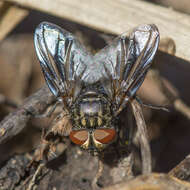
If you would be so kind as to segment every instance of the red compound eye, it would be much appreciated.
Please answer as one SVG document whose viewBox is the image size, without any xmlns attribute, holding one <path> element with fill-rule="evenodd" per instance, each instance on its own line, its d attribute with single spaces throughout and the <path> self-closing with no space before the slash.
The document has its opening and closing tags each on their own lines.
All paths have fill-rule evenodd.
<svg viewBox="0 0 190 190">
<path fill-rule="evenodd" d="M 94 132 L 94 136 L 95 140 L 101 143 L 105 144 L 109 143 L 115 138 L 116 134 L 116 133 L 115 129 L 96 129 Z"/>
<path fill-rule="evenodd" d="M 85 143 L 85 142 L 88 138 L 88 132 L 85 130 L 79 130 L 77 131 L 71 131 L 69 136 L 72 142 L 76 144 L 81 145 Z"/>
</svg>

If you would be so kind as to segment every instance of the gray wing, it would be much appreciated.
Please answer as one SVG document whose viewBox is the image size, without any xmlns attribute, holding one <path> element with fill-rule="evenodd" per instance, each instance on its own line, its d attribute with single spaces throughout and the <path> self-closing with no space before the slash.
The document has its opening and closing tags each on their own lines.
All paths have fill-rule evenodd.
<svg viewBox="0 0 190 190">
<path fill-rule="evenodd" d="M 76 97 L 80 90 L 80 83 L 84 77 L 84 72 L 87 66 L 86 61 L 88 59 L 90 59 L 90 55 L 88 53 L 74 36 L 70 33 L 53 24 L 45 22 L 42 22 L 36 29 L 34 35 L 34 40 L 35 48 L 43 73 L 45 79 L 48 86 L 53 94 L 57 97 L 67 97 L 71 96 Z"/>
<path fill-rule="evenodd" d="M 122 35 L 114 41 L 111 45 L 106 47 L 101 51 L 95 55 L 95 64 L 99 64 L 98 68 L 102 75 L 98 77 L 102 82 L 106 92 L 111 99 L 115 101 L 116 104 L 120 106 L 121 110 L 123 105 L 124 107 L 129 99 L 134 96 L 136 92 L 139 88 L 144 80 L 146 74 L 150 66 L 158 47 L 159 41 L 159 33 L 157 27 L 154 25 L 142 25 L 127 33 Z"/>
</svg>

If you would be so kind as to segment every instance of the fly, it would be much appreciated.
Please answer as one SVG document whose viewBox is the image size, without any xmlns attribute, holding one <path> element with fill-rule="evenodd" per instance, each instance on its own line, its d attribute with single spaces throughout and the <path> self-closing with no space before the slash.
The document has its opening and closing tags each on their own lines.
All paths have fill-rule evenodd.
<svg viewBox="0 0 190 190">
<path fill-rule="evenodd" d="M 120 113 L 135 96 L 137 91 L 143 82 L 158 47 L 159 41 L 159 33 L 156 25 L 142 25 L 116 38 L 111 45 L 107 46 L 95 55 L 91 55 L 72 34 L 61 28 L 51 23 L 43 22 L 36 28 L 34 36 L 34 42 L 36 51 L 42 70 L 46 82 L 50 90 L 57 99 L 61 103 L 64 110 L 67 114 L 60 117 L 55 121 L 50 131 L 45 137 L 46 141 L 52 135 L 64 136 L 66 132 L 72 142 L 91 152 L 100 152 L 117 139 L 119 131 L 117 123 L 119 113 Z"/>
</svg>

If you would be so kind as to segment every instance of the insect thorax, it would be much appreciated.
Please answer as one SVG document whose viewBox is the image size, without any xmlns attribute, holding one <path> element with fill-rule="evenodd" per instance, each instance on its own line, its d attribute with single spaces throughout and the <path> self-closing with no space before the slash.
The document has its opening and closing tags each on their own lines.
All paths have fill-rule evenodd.
<svg viewBox="0 0 190 190">
<path fill-rule="evenodd" d="M 79 96 L 72 109 L 72 115 L 71 119 L 72 119 L 73 126 L 75 129 L 96 128 L 109 128 L 112 120 L 112 115 L 111 104 L 106 96 L 103 94 L 96 93 L 95 91 L 88 91 L 83 94 Z"/>
</svg>

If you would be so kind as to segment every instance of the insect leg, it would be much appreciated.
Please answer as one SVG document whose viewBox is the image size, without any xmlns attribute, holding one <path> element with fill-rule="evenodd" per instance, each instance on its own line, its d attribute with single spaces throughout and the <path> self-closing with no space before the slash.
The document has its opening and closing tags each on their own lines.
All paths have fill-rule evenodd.
<svg viewBox="0 0 190 190">
<path fill-rule="evenodd" d="M 99 185 L 98 186 L 98 181 L 101 176 L 102 176 L 104 165 L 103 161 L 104 153 L 101 153 L 101 157 L 98 157 L 98 170 L 95 177 L 94 178 L 92 182 L 92 189 L 95 190 L 100 190 L 101 189 Z"/>
<path fill-rule="evenodd" d="M 138 102 L 140 104 L 145 107 L 152 108 L 150 109 L 162 110 L 168 112 L 170 112 L 169 109 L 163 106 L 160 106 L 149 104 L 142 102 L 142 100 L 137 96 L 135 96 L 135 98 Z"/>
<path fill-rule="evenodd" d="M 36 162 L 42 161 L 46 163 L 56 158 L 63 153 L 66 148 L 68 144 L 65 144 L 64 141 L 64 137 L 69 135 L 72 126 L 69 121 L 71 120 L 69 120 L 64 112 L 60 113 L 57 118 L 56 117 L 52 123 L 52 126 L 50 130 L 45 133 L 44 131 L 43 131 L 41 139 L 41 143 L 39 147 L 35 150 L 33 161 Z"/>
<path fill-rule="evenodd" d="M 129 132 L 128 146 L 131 147 L 133 143 L 133 138 L 135 133 L 134 122 L 134 116 L 131 110 L 132 109 L 130 105 L 130 111 L 128 111 L 127 115 L 128 113 L 128 118 Z"/>
<path fill-rule="evenodd" d="M 33 113 L 32 111 L 28 111 L 30 115 L 31 114 L 34 118 L 42 118 L 51 117 L 52 113 L 54 112 L 57 107 L 61 102 L 59 99 L 58 102 L 57 100 L 55 104 L 53 104 L 53 105 L 49 110 L 44 113 L 40 114 Z"/>
<path fill-rule="evenodd" d="M 148 134 L 146 125 L 144 119 L 141 106 L 140 105 L 135 98 L 131 102 L 132 109 L 134 114 L 137 126 L 137 137 L 141 152 L 142 162 L 142 173 L 144 174 L 148 174 L 150 173 L 152 169 L 151 160 L 151 153 L 150 146 L 148 140 Z"/>
<path fill-rule="evenodd" d="M 38 179 L 42 172 L 43 168 L 45 168 L 47 162 L 50 161 L 50 157 L 48 156 L 47 155 L 51 148 L 51 143 L 45 140 L 45 136 L 43 132 L 42 137 L 42 142 L 40 146 L 35 150 L 33 158 L 29 164 L 28 167 L 29 168 L 36 165 L 37 163 L 38 165 L 34 173 L 31 178 L 28 182 L 29 183 L 27 189 L 28 190 L 33 190 L 35 187 L 37 179 Z"/>
<path fill-rule="evenodd" d="M 45 164 L 44 163 L 40 163 L 40 164 L 36 170 L 33 176 L 32 177 L 32 178 L 29 183 L 29 184 L 26 190 L 33 190 L 34 184 L 35 186 L 36 181 L 42 170 L 45 166 Z"/>
</svg>

